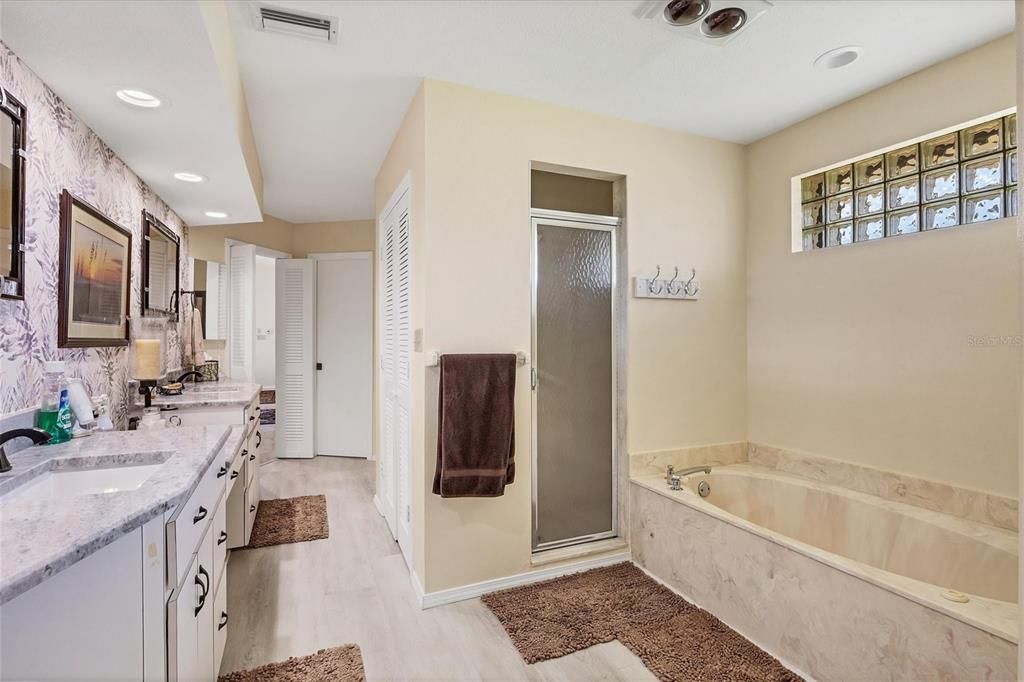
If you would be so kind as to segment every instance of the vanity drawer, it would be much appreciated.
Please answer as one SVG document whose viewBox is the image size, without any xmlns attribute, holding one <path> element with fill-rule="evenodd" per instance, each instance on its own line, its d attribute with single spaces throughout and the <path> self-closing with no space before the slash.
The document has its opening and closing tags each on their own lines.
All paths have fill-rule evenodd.
<svg viewBox="0 0 1024 682">
<path fill-rule="evenodd" d="M 249 444 L 244 451 L 247 453 L 245 457 L 246 461 L 246 487 L 252 486 L 252 482 L 259 469 L 259 463 L 255 444 L 256 440 L 255 436 L 257 432 L 254 432 L 249 440 Z"/>
<path fill-rule="evenodd" d="M 211 522 L 220 502 L 224 488 L 218 475 L 221 469 L 219 460 L 214 460 L 203 474 L 197 486 L 190 496 L 176 511 L 166 527 L 167 584 L 171 588 L 176 587 L 187 571 L 200 540 Z"/>
</svg>

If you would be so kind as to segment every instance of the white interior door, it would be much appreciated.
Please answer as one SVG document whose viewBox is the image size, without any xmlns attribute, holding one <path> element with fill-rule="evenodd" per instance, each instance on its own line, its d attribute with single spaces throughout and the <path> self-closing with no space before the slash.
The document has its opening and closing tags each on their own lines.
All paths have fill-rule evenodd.
<svg viewBox="0 0 1024 682">
<path fill-rule="evenodd" d="M 370 457 L 372 429 L 373 305 L 372 256 L 369 252 L 355 253 L 323 254 L 314 256 L 316 263 L 316 368 L 316 452 L 320 455 L 335 455 L 366 458 Z"/>
<path fill-rule="evenodd" d="M 404 182 L 392 198 L 380 219 L 381 245 L 381 425 L 380 501 L 389 525 L 407 561 L 411 563 L 412 547 L 411 518 L 411 269 L 411 191 Z"/>
<path fill-rule="evenodd" d="M 314 312 L 315 308 L 314 261 L 307 259 L 278 259 L 276 263 L 277 369 L 276 401 L 275 456 L 290 458 L 310 458 L 314 456 L 314 412 L 313 399 L 315 387 L 314 357 Z"/>
<path fill-rule="evenodd" d="M 241 381 L 253 381 L 254 305 L 255 246 L 247 244 L 233 244 L 228 249 L 228 263 L 230 288 L 228 305 L 229 309 L 229 363 L 228 374 L 233 379 Z"/>
</svg>

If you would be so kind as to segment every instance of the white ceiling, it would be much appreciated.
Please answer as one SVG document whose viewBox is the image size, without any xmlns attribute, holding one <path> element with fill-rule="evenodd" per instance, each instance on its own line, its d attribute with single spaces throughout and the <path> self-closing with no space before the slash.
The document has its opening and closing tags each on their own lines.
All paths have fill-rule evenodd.
<svg viewBox="0 0 1024 682">
<path fill-rule="evenodd" d="M 295 223 L 373 217 L 373 180 L 422 77 L 446 80 L 741 143 L 750 142 L 842 102 L 1013 30 L 1012 0 L 780 0 L 725 48 L 682 38 L 659 20 L 638 19 L 648 0 L 355 0 L 311 1 L 269 0 L 271 4 L 341 17 L 337 46 L 253 30 L 248 2 L 229 2 L 246 94 L 264 176 L 265 211 Z M 227 222 L 259 220 L 255 200 L 214 63 L 212 51 L 195 1 L 7 2 L 3 3 L 3 39 L 190 224 L 209 224 L 203 210 L 220 209 L 233 214 Z M 172 105 L 153 111 L 132 110 L 111 97 L 112 87 L 152 88 Z M 827 72 L 812 68 L 813 59 L 827 50 L 850 43 L 864 47 L 862 59 L 843 70 Z M 190 186 L 170 179 L 171 171 L 190 168 L 211 177 L 208 183 Z"/>
<path fill-rule="evenodd" d="M 197 2 L 128 2 L 113 0 L 62 2 L 8 2 L 2 2 L 3 41 L 81 117 L 128 165 L 190 225 L 263 220 L 239 144 L 236 124 Z M 119 88 L 137 88 L 151 92 L 163 101 L 158 109 L 140 109 L 121 102 L 113 95 Z M 173 172 L 190 171 L 206 176 L 208 181 L 193 185 L 173 179 Z M 213 220 L 203 215 L 207 209 L 229 213 L 228 220 Z"/>
<path fill-rule="evenodd" d="M 266 182 L 266 210 L 291 221 L 310 221 L 373 217 L 373 180 L 421 77 L 447 80 L 741 143 L 750 142 L 844 101 L 1013 30 L 1013 3 L 1007 0 L 823 0 L 781 0 L 725 48 L 682 38 L 662 21 L 637 18 L 644 0 L 343 1 L 319 2 L 280 0 L 272 4 L 341 17 L 338 46 L 254 31 L 247 3 L 233 3 L 233 18 L 244 82 Z M 812 68 L 815 57 L 832 48 L 851 44 L 863 46 L 863 57 L 849 68 L 828 72 Z"/>
</svg>

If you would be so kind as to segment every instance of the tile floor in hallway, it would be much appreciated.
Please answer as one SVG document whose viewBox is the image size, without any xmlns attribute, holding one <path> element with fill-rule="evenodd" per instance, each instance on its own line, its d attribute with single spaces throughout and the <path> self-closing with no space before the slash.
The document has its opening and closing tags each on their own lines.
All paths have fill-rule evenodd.
<svg viewBox="0 0 1024 682">
<path fill-rule="evenodd" d="M 618 642 L 604 644 L 554 660 L 528 666 L 523 661 L 490 611 L 477 599 L 426 610 L 419 609 L 404 560 L 373 504 L 374 462 L 320 456 L 312 460 L 274 460 L 262 466 L 260 479 L 263 499 L 323 493 L 327 498 L 331 537 L 325 540 L 233 552 L 229 564 L 229 634 L 221 672 L 248 668 L 346 643 L 360 645 L 368 680 L 655 680 L 639 659 Z"/>
</svg>

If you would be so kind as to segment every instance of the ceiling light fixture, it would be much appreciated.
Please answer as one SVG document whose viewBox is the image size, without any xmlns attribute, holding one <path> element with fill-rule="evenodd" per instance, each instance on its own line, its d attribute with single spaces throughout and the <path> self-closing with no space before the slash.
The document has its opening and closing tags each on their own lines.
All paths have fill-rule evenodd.
<svg viewBox="0 0 1024 682">
<path fill-rule="evenodd" d="M 173 176 L 177 180 L 190 183 L 199 183 L 204 181 L 206 177 L 195 173 L 182 171 L 174 173 Z"/>
<path fill-rule="evenodd" d="M 153 95 L 144 91 L 136 89 L 118 89 L 115 94 L 122 101 L 133 106 L 145 108 L 155 108 L 161 105 L 160 99 Z"/>
<path fill-rule="evenodd" d="M 723 38 L 738 32 L 747 22 L 747 14 L 744 10 L 737 7 L 728 7 L 714 12 L 705 19 L 701 26 L 702 33 L 709 38 Z"/>
<path fill-rule="evenodd" d="M 861 55 L 861 48 L 858 46 L 843 46 L 828 51 L 819 56 L 814 62 L 814 67 L 829 70 L 840 69 L 856 61 Z"/>
<path fill-rule="evenodd" d="M 229 217 L 227 213 L 220 211 L 206 211 L 205 215 L 210 218 L 220 219 Z"/>
<path fill-rule="evenodd" d="M 708 11 L 710 7 L 710 0 L 671 0 L 665 7 L 663 11 L 663 17 L 666 22 L 674 26 L 686 26 L 694 23 L 700 20 Z"/>
</svg>

